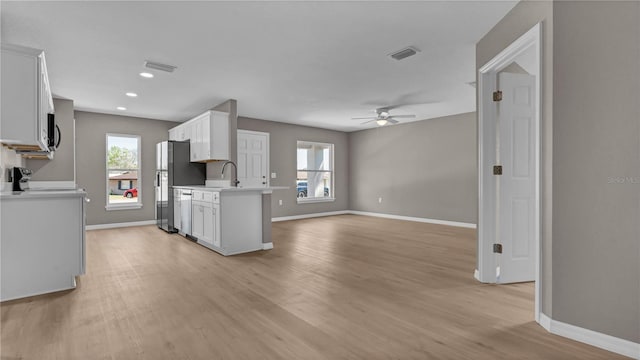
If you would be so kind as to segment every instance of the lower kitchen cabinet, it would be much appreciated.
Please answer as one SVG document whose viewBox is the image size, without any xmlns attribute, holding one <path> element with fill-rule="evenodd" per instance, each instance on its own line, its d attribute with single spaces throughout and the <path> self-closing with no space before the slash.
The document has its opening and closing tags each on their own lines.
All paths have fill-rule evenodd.
<svg viewBox="0 0 640 360">
<path fill-rule="evenodd" d="M 192 227 L 191 236 L 195 238 L 198 243 L 224 255 L 231 255 L 253 251 L 262 250 L 262 196 L 260 191 L 225 191 L 219 192 L 203 190 L 193 190 L 192 201 Z"/>
<path fill-rule="evenodd" d="M 77 276 L 85 273 L 85 191 L 70 190 L 61 192 L 48 191 L 1 194 L 2 203 L 0 239 L 0 264 L 1 281 L 0 300 L 4 301 L 63 290 L 75 288 Z"/>
</svg>

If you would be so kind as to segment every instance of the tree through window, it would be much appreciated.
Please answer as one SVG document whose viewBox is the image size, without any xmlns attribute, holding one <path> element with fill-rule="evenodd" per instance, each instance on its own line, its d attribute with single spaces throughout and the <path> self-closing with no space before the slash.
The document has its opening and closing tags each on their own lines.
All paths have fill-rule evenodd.
<svg viewBox="0 0 640 360">
<path fill-rule="evenodd" d="M 141 181 L 140 176 L 141 172 L 140 159 L 140 136 L 132 135 L 123 135 L 107 134 L 106 143 L 107 154 L 106 158 L 107 166 L 107 208 L 129 208 L 133 206 L 140 206 L 141 202 Z"/>
</svg>

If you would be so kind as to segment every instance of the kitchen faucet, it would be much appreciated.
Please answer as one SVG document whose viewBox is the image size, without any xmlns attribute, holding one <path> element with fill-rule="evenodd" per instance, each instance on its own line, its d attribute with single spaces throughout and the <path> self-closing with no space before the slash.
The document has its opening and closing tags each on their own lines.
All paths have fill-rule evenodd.
<svg viewBox="0 0 640 360">
<path fill-rule="evenodd" d="M 235 179 L 231 181 L 234 187 L 237 187 L 240 182 L 237 178 L 237 168 L 236 164 L 232 161 L 227 161 L 223 164 L 222 168 L 222 172 L 221 177 L 224 177 L 224 171 L 227 164 L 232 164 L 235 170 Z"/>
</svg>

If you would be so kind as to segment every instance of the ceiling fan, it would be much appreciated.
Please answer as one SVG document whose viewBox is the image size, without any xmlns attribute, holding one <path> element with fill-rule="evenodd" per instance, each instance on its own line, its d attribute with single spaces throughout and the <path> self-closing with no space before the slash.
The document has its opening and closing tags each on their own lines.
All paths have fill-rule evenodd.
<svg viewBox="0 0 640 360">
<path fill-rule="evenodd" d="M 376 109 L 375 110 L 376 115 L 369 117 L 355 117 L 351 120 L 368 120 L 361 124 L 366 124 L 375 121 L 378 126 L 383 126 L 389 124 L 397 124 L 399 121 L 396 119 L 405 118 L 415 118 L 415 115 L 391 115 L 390 112 L 394 107 L 389 106 Z"/>
</svg>

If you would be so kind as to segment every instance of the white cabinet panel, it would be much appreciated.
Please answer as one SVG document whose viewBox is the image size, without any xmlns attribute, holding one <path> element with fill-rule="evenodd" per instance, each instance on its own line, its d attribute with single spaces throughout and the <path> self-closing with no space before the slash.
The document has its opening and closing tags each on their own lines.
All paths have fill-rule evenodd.
<svg viewBox="0 0 640 360">
<path fill-rule="evenodd" d="M 45 59 L 43 51 L 34 49 L 11 45 L 3 44 L 1 56 L 1 96 L 0 107 L 2 121 L 0 130 L 1 142 L 15 145 L 16 149 L 48 151 L 48 114 L 54 112 L 53 102 L 47 72 Z"/>
<path fill-rule="evenodd" d="M 0 233 L 1 249 L 0 270 L 1 282 L 0 299 L 2 301 L 74 288 L 75 284 L 75 277 L 85 273 L 85 216 L 84 207 L 85 197 L 75 194 L 67 196 L 47 197 L 38 198 L 32 197 L 24 198 L 2 198 L 2 207 Z"/>
<path fill-rule="evenodd" d="M 203 162 L 215 160 L 229 160 L 229 114 L 224 112 L 214 111 L 208 111 L 176 127 L 169 130 L 170 140 L 174 140 L 181 141 L 190 140 L 191 151 L 189 159 L 193 162 Z"/>
</svg>

